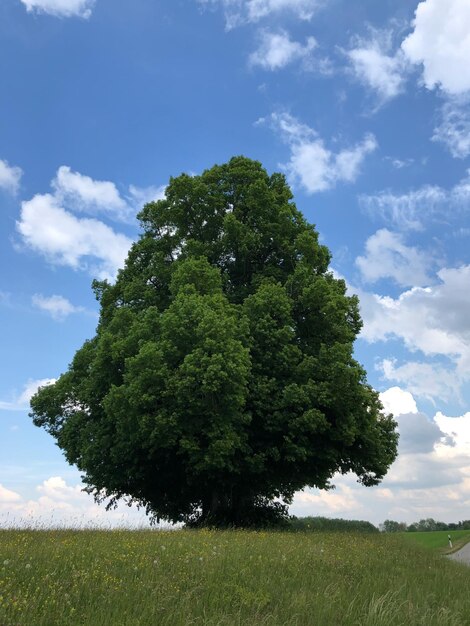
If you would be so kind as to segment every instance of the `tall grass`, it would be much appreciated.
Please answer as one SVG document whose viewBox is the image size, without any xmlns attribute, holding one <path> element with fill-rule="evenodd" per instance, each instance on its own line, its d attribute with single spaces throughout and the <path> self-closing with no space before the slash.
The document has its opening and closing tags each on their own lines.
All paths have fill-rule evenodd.
<svg viewBox="0 0 470 626">
<path fill-rule="evenodd" d="M 181 625 L 319 625 L 391 626 L 395 625 L 452 626 L 470 624 L 470 569 L 407 543 L 398 537 L 372 534 L 281 533 L 225 531 L 28 531 L 0 530 L 0 626 L 49 626 L 88 625 L 92 626 Z"/>
</svg>

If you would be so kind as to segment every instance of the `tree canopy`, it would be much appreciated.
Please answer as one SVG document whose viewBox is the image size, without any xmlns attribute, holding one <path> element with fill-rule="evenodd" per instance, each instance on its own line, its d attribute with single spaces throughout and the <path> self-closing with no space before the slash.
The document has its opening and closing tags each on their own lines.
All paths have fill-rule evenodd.
<svg viewBox="0 0 470 626">
<path fill-rule="evenodd" d="M 139 215 L 143 233 L 133 245 L 115 283 L 95 281 L 93 285 L 101 310 L 96 335 L 78 350 L 68 370 L 53 385 L 40 389 L 31 401 L 33 421 L 56 439 L 68 462 L 80 468 L 88 491 L 111 505 L 126 496 L 157 518 L 196 524 L 258 524 L 282 516 L 295 491 L 308 486 L 328 489 L 334 473 L 354 472 L 365 486 L 378 484 L 396 457 L 397 436 L 392 416 L 383 413 L 377 392 L 367 383 L 365 371 L 353 357 L 353 343 L 361 327 L 357 297 L 346 295 L 346 285 L 329 271 L 330 253 L 319 241 L 315 227 L 307 222 L 292 201 L 293 197 L 282 173 L 268 174 L 260 163 L 240 156 L 195 176 L 183 175 L 170 179 L 164 199 L 147 204 Z"/>
</svg>

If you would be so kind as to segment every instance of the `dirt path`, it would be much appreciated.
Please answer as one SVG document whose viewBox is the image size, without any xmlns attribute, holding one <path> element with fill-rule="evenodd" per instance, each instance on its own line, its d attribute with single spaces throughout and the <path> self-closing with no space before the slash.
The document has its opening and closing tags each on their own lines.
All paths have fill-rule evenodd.
<svg viewBox="0 0 470 626">
<path fill-rule="evenodd" d="M 448 557 L 454 560 L 470 565 L 470 543 L 468 543 L 456 552 L 452 554 L 448 555 Z"/>
</svg>

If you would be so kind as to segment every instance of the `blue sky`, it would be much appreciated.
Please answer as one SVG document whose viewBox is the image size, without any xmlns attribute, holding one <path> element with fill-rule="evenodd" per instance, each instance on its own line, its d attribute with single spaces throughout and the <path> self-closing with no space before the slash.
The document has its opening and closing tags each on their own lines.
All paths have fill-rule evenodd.
<svg viewBox="0 0 470 626">
<path fill-rule="evenodd" d="M 239 153 L 260 160 L 269 171 L 283 171 L 292 185 L 297 205 L 316 227 L 333 254 L 332 268 L 360 296 L 364 328 L 355 350 L 388 409 L 396 414 L 401 435 L 400 455 L 383 484 L 370 490 L 357 485 L 353 476 L 338 477 L 336 490 L 325 494 L 311 489 L 296 496 L 291 512 L 368 519 L 376 523 L 391 518 L 410 522 L 427 516 L 449 521 L 470 518 L 470 258 L 468 249 L 470 186 L 470 6 L 467 0 L 361 0 L 61 0 L 3 0 L 0 6 L 0 340 L 2 360 L 0 383 L 0 525 L 21 518 L 90 523 L 137 523 L 143 515 L 125 507 L 108 515 L 80 491 L 80 474 L 66 464 L 51 438 L 30 423 L 27 400 L 37 387 L 59 377 L 85 339 L 94 336 L 98 310 L 89 285 L 94 277 L 114 278 L 139 230 L 135 216 L 145 201 L 161 197 L 169 177 L 183 172 L 198 173 Z"/>
</svg>

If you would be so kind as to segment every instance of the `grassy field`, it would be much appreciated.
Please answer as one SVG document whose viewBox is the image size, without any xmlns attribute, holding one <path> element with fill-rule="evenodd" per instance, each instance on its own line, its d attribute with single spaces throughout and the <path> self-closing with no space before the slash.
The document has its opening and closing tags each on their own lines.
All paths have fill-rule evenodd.
<svg viewBox="0 0 470 626">
<path fill-rule="evenodd" d="M 86 625 L 93 626 L 182 625 L 316 625 L 321 626 L 466 625 L 470 624 L 470 569 L 393 535 L 186 531 L 24 531 L 0 530 L 0 626 L 49 626 Z"/>
<path fill-rule="evenodd" d="M 400 533 L 400 536 L 404 538 L 407 541 L 418 544 L 426 548 L 436 550 L 443 554 L 448 554 L 456 551 L 470 541 L 470 530 L 458 530 L 456 531 L 415 532 Z M 450 549 L 448 539 L 449 534 L 454 548 Z"/>
</svg>

